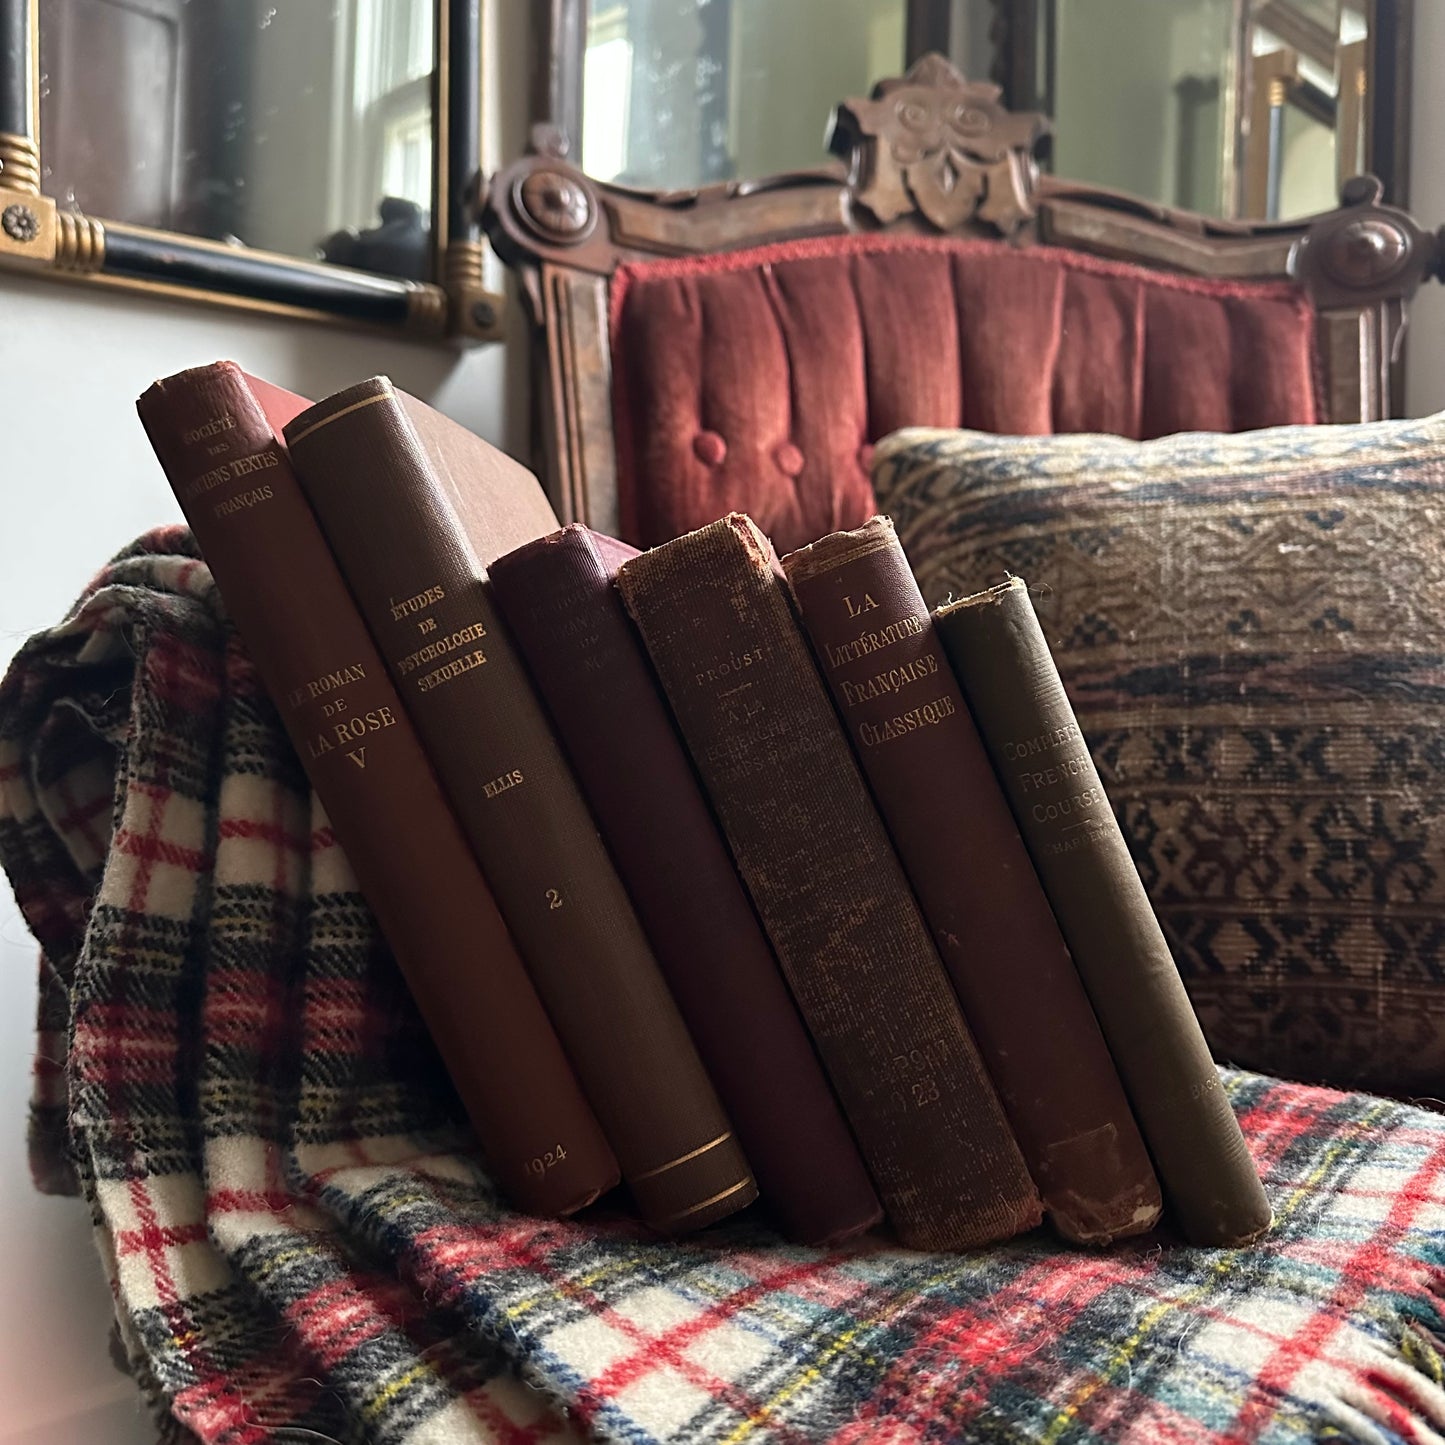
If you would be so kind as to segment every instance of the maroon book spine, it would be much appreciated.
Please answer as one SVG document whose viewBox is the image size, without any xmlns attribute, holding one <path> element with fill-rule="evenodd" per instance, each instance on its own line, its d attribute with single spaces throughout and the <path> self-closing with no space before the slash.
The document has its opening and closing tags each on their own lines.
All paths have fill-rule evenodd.
<svg viewBox="0 0 1445 1445">
<path fill-rule="evenodd" d="M 638 550 L 575 524 L 497 559 L 489 569 L 493 595 L 543 700 L 681 1011 L 741 1140 L 764 1197 L 788 1235 L 806 1243 L 832 1242 L 859 1232 L 882 1219 L 881 1206 L 680 740 L 642 646 L 612 582 L 620 565 Z"/>
<path fill-rule="evenodd" d="M 137 403 L 142 421 L 242 638 L 248 648 L 466 1107 L 498 1183 L 518 1206 L 541 1213 L 571 1213 L 617 1183 L 620 1172 L 417 739 L 395 689 L 297 483 L 280 436 L 283 426 L 310 403 L 249 377 L 226 361 L 156 382 Z"/>
<path fill-rule="evenodd" d="M 904 1242 L 919 1248 L 960 1248 L 1005 1238 L 1040 1222 L 1040 1201 L 903 873 L 801 633 L 773 549 L 748 518 L 735 514 L 626 562 L 617 573 L 623 600 L 638 624 L 675 716 L 711 797 L 739 868 L 857 1137 L 890 1219 Z"/>
<path fill-rule="evenodd" d="M 835 533 L 781 559 L 831 692 L 1051 1217 L 1065 1237 L 1094 1244 L 1147 1231 L 1162 1212 L 1160 1187 L 1103 1035 L 964 700 L 936 636 L 929 612 L 889 519 L 877 516 L 859 529 Z"/>
<path fill-rule="evenodd" d="M 466 430 L 378 378 L 332 395 L 286 427 L 298 477 L 484 872 L 504 918 L 614 1151 L 643 1219 L 672 1233 L 700 1229 L 752 1203 L 758 1190 L 745 1157 L 496 604 L 484 569 L 497 554 L 554 530 L 557 522 L 534 476 Z"/>
</svg>

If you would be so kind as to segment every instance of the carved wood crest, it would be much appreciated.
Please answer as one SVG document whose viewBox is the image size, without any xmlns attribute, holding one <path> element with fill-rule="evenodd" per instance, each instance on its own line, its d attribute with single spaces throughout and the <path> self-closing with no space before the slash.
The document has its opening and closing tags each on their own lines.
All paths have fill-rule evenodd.
<svg viewBox="0 0 1445 1445">
<path fill-rule="evenodd" d="M 884 226 L 914 212 L 940 231 L 952 231 L 972 221 L 988 223 L 1010 236 L 1034 217 L 1035 147 L 1049 129 L 1047 118 L 1038 113 L 1011 113 L 1000 103 L 1001 89 L 992 83 L 967 81 L 942 55 L 927 55 L 902 77 L 881 81 L 867 100 L 850 99 L 837 108 L 829 143 L 832 151 L 850 164 L 854 202 Z"/>
</svg>

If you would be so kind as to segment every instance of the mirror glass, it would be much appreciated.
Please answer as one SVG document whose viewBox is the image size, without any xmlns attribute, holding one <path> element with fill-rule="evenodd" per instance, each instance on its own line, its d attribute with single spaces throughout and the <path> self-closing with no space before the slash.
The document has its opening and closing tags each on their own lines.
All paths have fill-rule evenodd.
<svg viewBox="0 0 1445 1445">
<path fill-rule="evenodd" d="M 430 279 L 434 135 L 432 84 L 436 61 L 435 0 L 45 0 L 40 11 L 40 134 L 43 189 L 62 205 L 91 215 L 299 257 L 325 259 L 420 280 Z"/>
<path fill-rule="evenodd" d="M 1342 183 L 1365 169 L 1365 86 L 1369 28 L 1367 0 L 1028 0 L 1038 4 L 1039 105 L 1056 121 L 1050 170 L 1067 179 L 1098 183 L 1171 205 L 1226 217 L 1292 219 L 1335 207 Z"/>
<path fill-rule="evenodd" d="M 874 82 L 904 70 L 906 0 L 592 0 L 588 9 L 579 164 L 596 179 L 652 189 L 684 189 L 740 177 L 756 178 L 825 163 L 825 130 L 835 106 L 842 98 L 867 95 Z"/>
</svg>

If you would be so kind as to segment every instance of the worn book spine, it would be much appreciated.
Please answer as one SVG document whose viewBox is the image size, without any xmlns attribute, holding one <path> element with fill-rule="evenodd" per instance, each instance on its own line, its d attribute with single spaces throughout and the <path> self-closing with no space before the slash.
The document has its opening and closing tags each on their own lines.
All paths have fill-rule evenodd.
<svg viewBox="0 0 1445 1445">
<path fill-rule="evenodd" d="M 762 1197 L 791 1239 L 826 1244 L 862 1231 L 881 1218 L 881 1206 L 668 712 L 641 644 L 612 582 L 618 568 L 638 550 L 575 524 L 496 560 L 488 570 L 495 598 L 542 697 L 681 1011 L 753 1165 Z"/>
<path fill-rule="evenodd" d="M 1051 1218 L 1064 1236 L 1093 1245 L 1149 1230 L 1162 1210 L 1159 1186 L 1108 1048 L 956 681 L 941 651 L 928 610 L 889 519 L 877 516 L 859 529 L 832 534 L 781 561 L 830 690 Z"/>
<path fill-rule="evenodd" d="M 771 546 L 748 518 L 735 514 L 623 564 L 618 588 L 640 631 L 780 962 L 847 1114 L 890 1218 L 904 1243 L 923 1248 L 967 1247 L 1005 1238 L 1040 1222 L 1041 1203 L 799 627 Z"/>
<path fill-rule="evenodd" d="M 752 1202 L 757 1192 L 749 1167 L 495 605 L 483 570 L 436 466 L 394 391 L 371 382 L 337 395 L 297 418 L 286 428 L 298 474 L 517 943 L 615 1152 L 640 1211 L 655 1229 L 680 1232 L 704 1226 Z M 450 479 L 461 487 L 489 484 L 480 471 Z"/>
<path fill-rule="evenodd" d="M 1255 1237 L 1271 1223 L 1269 1205 L 1183 985 L 1081 733 L 1023 581 L 1016 579 L 936 612 L 937 631 L 960 682 L 1115 1059 L 1173 1211 L 1191 1243 L 1234 1246 Z"/>
<path fill-rule="evenodd" d="M 231 363 L 219 363 L 156 382 L 137 403 L 142 421 L 221 592 L 438 1047 L 500 1186 L 517 1206 L 543 1214 L 575 1211 L 618 1183 L 618 1167 L 546 1014 L 297 483 L 279 435 L 283 423 L 307 404 L 300 398 L 251 379 Z"/>
</svg>

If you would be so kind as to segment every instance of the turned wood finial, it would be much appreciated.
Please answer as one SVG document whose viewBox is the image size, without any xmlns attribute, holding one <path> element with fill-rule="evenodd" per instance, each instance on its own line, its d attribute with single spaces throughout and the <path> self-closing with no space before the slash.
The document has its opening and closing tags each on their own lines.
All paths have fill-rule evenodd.
<svg viewBox="0 0 1445 1445">
<path fill-rule="evenodd" d="M 1290 272 L 1305 286 L 1316 306 L 1324 310 L 1355 306 L 1373 301 L 1409 300 L 1423 280 L 1440 272 L 1444 259 L 1441 234 L 1424 230 L 1407 212 L 1383 203 L 1383 186 L 1374 176 L 1358 176 L 1342 187 L 1341 208 L 1318 219 L 1295 246 L 1290 258 Z"/>
<path fill-rule="evenodd" d="M 1000 103 L 1001 89 L 993 83 L 969 81 L 943 57 L 932 53 L 918 60 L 903 77 L 880 81 L 868 99 L 850 99 L 837 108 L 828 145 L 849 164 L 854 204 L 885 225 L 914 212 L 940 231 L 954 230 L 970 221 L 986 221 L 1004 235 L 1012 235 L 1034 216 L 1034 148 L 1050 127 L 1043 114 L 1010 112 Z"/>
</svg>

